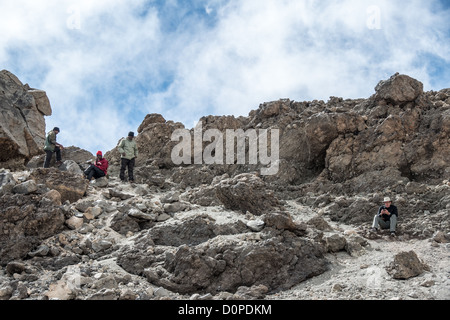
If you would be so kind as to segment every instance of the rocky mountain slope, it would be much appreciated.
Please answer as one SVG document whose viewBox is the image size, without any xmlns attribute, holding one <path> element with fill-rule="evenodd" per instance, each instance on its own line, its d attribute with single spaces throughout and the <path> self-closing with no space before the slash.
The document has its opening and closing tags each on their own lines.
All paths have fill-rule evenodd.
<svg viewBox="0 0 450 320">
<path fill-rule="evenodd" d="M 0 181 L 0 299 L 126 300 L 189 299 L 196 300 L 263 299 L 267 300 L 302 299 L 449 299 L 450 207 L 450 89 L 425 93 L 420 82 L 407 76 L 397 74 L 376 86 L 374 95 L 367 99 L 347 100 L 331 96 L 329 101 L 298 102 L 283 100 L 263 104 L 246 117 L 210 116 L 201 119 L 203 133 L 210 129 L 226 130 L 279 129 L 279 174 L 265 176 L 260 173 L 265 164 L 175 165 L 170 156 L 177 142 L 171 139 L 172 134 L 185 126 L 164 119 L 161 115 L 149 114 L 138 129 L 137 141 L 140 151 L 133 184 L 123 183 L 118 179 L 119 154 L 115 149 L 105 154 L 110 163 L 109 177 L 89 183 L 82 178 L 81 171 L 92 154 L 74 146 L 63 151 L 64 166 L 42 170 L 43 154 L 18 151 L 6 131 L 9 120 L 2 120 L 1 145 L 14 151 L 3 153 Z M 372 220 L 384 196 L 390 196 L 401 212 L 398 236 L 393 240 L 386 234 L 369 232 Z M 29 92 L 16 81 L 4 81 L 0 102 L 3 115 L 18 109 L 17 96 L 27 96 L 31 102 L 25 105 L 34 110 Z M 23 123 L 16 127 L 15 141 L 42 134 L 42 127 L 26 131 L 30 126 Z M 16 158 L 24 159 L 22 167 L 8 165 Z M 193 148 L 192 159 L 197 155 Z"/>
</svg>

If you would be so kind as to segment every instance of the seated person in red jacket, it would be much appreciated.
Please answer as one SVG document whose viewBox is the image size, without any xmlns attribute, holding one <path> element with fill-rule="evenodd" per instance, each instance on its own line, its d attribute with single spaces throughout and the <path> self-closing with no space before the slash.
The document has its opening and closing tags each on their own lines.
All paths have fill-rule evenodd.
<svg viewBox="0 0 450 320">
<path fill-rule="evenodd" d="M 93 178 L 97 179 L 106 176 L 109 163 L 108 162 L 105 158 L 103 158 L 101 150 L 97 152 L 97 157 L 94 163 L 87 169 L 86 169 L 84 173 L 86 178 L 90 181 Z"/>
</svg>

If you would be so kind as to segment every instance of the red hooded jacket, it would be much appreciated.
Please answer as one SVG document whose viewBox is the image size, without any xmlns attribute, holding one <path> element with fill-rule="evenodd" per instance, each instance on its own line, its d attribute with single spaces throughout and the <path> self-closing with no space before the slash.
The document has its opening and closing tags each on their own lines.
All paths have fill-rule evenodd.
<svg viewBox="0 0 450 320">
<path fill-rule="evenodd" d="M 96 168 L 97 167 L 105 173 L 106 176 L 107 174 L 107 170 L 109 165 L 108 161 L 104 158 L 98 159 L 98 157 L 95 163 Z"/>
</svg>

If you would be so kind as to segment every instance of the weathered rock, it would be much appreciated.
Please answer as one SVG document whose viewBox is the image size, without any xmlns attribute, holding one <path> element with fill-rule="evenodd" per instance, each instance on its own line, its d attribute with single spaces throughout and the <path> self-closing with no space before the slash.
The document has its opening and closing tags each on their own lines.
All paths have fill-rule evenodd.
<svg viewBox="0 0 450 320">
<path fill-rule="evenodd" d="M 9 285 L 6 285 L 4 284 L 0 286 L 0 300 L 9 300 L 13 293 L 14 289 Z"/>
<path fill-rule="evenodd" d="M 184 202 L 174 202 L 172 203 L 165 203 L 163 208 L 165 212 L 171 214 L 186 210 L 187 209 L 191 206 L 188 203 Z"/>
<path fill-rule="evenodd" d="M 298 235 L 305 235 L 307 227 L 303 222 L 298 224 L 293 221 L 289 213 L 285 212 L 275 212 L 273 213 L 268 213 L 263 216 L 263 220 L 266 227 L 270 227 L 279 230 L 287 230 L 293 232 Z"/>
<path fill-rule="evenodd" d="M 85 194 L 87 190 L 89 183 L 82 175 L 80 175 L 65 171 L 61 171 L 57 169 L 53 168 L 47 169 L 42 168 L 38 168 L 33 170 L 30 176 L 32 178 L 38 183 L 46 185 L 49 189 L 53 189 L 58 191 L 61 195 L 61 201 L 63 202 L 68 201 L 72 203 L 77 201 L 82 198 Z"/>
<path fill-rule="evenodd" d="M 61 208 L 55 206 L 50 202 L 41 201 L 43 197 L 36 195 L 25 195 L 18 194 L 14 195 L 5 195 L 0 198 L 0 264 L 3 265 L 13 260 L 25 257 L 33 248 L 41 243 L 41 241 L 61 231 L 64 227 L 64 214 Z"/>
<path fill-rule="evenodd" d="M 408 252 L 402 252 L 398 254 L 394 257 L 394 260 L 386 269 L 391 276 L 395 279 L 399 279 L 404 280 L 414 277 L 418 276 L 430 268 L 423 263 L 422 263 L 413 250 Z"/>
<path fill-rule="evenodd" d="M 108 187 L 109 182 L 107 177 L 101 177 L 101 178 L 94 180 L 94 182 L 92 184 L 93 186 L 101 188 L 105 188 Z"/>
<path fill-rule="evenodd" d="M 51 190 L 47 192 L 42 196 L 47 199 L 48 199 L 56 206 L 58 206 L 62 204 L 61 198 L 61 194 L 56 190 Z"/>
<path fill-rule="evenodd" d="M 123 192 L 120 190 L 112 188 L 108 189 L 108 190 L 111 197 L 116 197 L 121 199 L 122 200 L 126 200 L 131 198 L 135 196 L 134 195 L 127 193 Z"/>
<path fill-rule="evenodd" d="M 92 220 L 96 218 L 100 215 L 101 215 L 103 211 L 101 207 L 96 206 L 94 207 L 89 207 L 84 213 L 85 218 L 89 220 Z"/>
<path fill-rule="evenodd" d="M 249 300 L 256 300 L 264 299 L 269 290 L 265 285 L 259 285 L 250 287 L 243 286 L 238 288 L 237 293 L 236 291 L 235 296 L 239 298 L 239 300 L 244 300 L 242 299 Z"/>
<path fill-rule="evenodd" d="M 145 213 L 138 209 L 134 208 L 132 208 L 126 213 L 131 217 L 143 220 L 154 221 L 156 220 L 156 216 L 155 214 L 151 214 Z"/>
<path fill-rule="evenodd" d="M 45 91 L 41 90 L 33 89 L 31 89 L 27 91 L 30 94 L 34 97 L 36 104 L 37 109 L 45 116 L 51 116 L 52 114 L 52 109 L 47 95 Z"/>
<path fill-rule="evenodd" d="M 206 216 L 198 216 L 178 222 L 174 222 L 170 224 L 158 225 L 148 230 L 147 236 L 151 238 L 155 244 L 159 245 L 172 246 L 177 247 L 183 245 L 197 245 L 207 241 L 219 235 L 226 235 L 239 234 L 247 231 L 246 225 L 241 221 L 236 222 L 223 225 L 216 224 L 210 217 L 205 215 Z"/>
<path fill-rule="evenodd" d="M 140 231 L 141 229 L 137 220 L 129 216 L 128 214 L 120 212 L 115 213 L 117 214 L 113 214 L 112 218 L 110 219 L 109 226 L 115 231 L 123 235 L 127 235 L 130 231 L 132 233 Z"/>
<path fill-rule="evenodd" d="M 83 174 L 83 172 L 80 168 L 80 167 L 75 161 L 71 160 L 65 160 L 61 166 L 59 168 L 60 170 L 65 171 L 72 172 L 70 173 L 81 175 Z"/>
<path fill-rule="evenodd" d="M 38 188 L 35 181 L 33 180 L 28 180 L 28 181 L 15 185 L 12 190 L 14 193 L 23 194 L 28 194 L 36 192 L 38 189 Z"/>
<path fill-rule="evenodd" d="M 17 183 L 14 178 L 12 174 L 9 172 L 0 172 L 0 196 L 4 194 L 5 193 L 12 192 L 13 188 Z"/>
<path fill-rule="evenodd" d="M 83 224 L 84 221 L 83 218 L 78 217 L 74 216 L 73 216 L 67 220 L 65 222 L 68 227 L 73 230 L 77 230 L 81 228 Z"/>
<path fill-rule="evenodd" d="M 12 275 L 16 273 L 22 273 L 25 269 L 25 265 L 22 263 L 17 261 L 13 261 L 9 263 L 8 263 L 6 267 L 6 270 L 8 274 Z"/>
<path fill-rule="evenodd" d="M 326 242 L 326 246 L 329 252 L 338 252 L 346 249 L 347 241 L 344 237 L 337 234 L 333 234 L 324 238 L 325 242 Z"/>
<path fill-rule="evenodd" d="M 264 221 L 260 220 L 251 220 L 246 224 L 249 229 L 255 232 L 257 232 L 262 231 L 262 230 L 265 226 L 265 225 Z"/>
<path fill-rule="evenodd" d="M 281 205 L 275 196 L 274 193 L 267 189 L 267 187 L 263 180 L 252 174 L 241 174 L 236 177 L 224 180 L 215 185 L 215 190 L 217 198 L 222 202 L 225 208 L 242 212 L 244 214 L 248 211 L 253 214 L 258 216 L 278 209 Z"/>
<path fill-rule="evenodd" d="M 43 146 L 45 138 L 45 121 L 44 116 L 51 114 L 51 108 L 44 91 L 28 90 L 17 77 L 8 71 L 2 70 L 0 73 L 0 146 L 0 167 L 9 168 L 17 168 L 23 165 L 34 156 L 43 153 Z"/>
<path fill-rule="evenodd" d="M 376 92 L 375 97 L 376 100 L 385 100 L 390 103 L 397 104 L 408 102 L 412 102 L 416 100 L 423 92 L 423 84 L 420 82 L 410 77 L 405 75 L 401 75 L 397 73 L 388 80 L 380 82 L 375 88 Z"/>
<path fill-rule="evenodd" d="M 76 295 L 75 293 L 69 286 L 65 281 L 61 280 L 55 283 L 51 284 L 50 283 L 49 289 L 46 294 L 47 298 L 51 300 L 70 300 L 74 299 Z"/>
<path fill-rule="evenodd" d="M 164 269 L 155 266 L 146 268 L 144 272 L 149 282 L 162 286 L 171 291 L 190 294 L 197 292 L 208 292 L 213 293 L 219 290 L 231 292 L 236 292 L 239 287 L 244 286 L 265 285 L 269 291 L 287 289 L 315 275 L 325 272 L 327 263 L 317 248 L 307 241 L 299 238 L 287 238 L 284 242 L 276 238 L 257 243 L 240 243 L 233 240 L 220 239 L 217 237 L 205 243 L 194 247 L 182 246 L 177 249 L 174 255 L 166 254 Z"/>
<path fill-rule="evenodd" d="M 327 223 L 323 217 L 319 216 L 315 216 L 308 221 L 307 224 L 315 227 L 316 229 L 324 231 L 328 231 L 332 230 L 331 226 Z"/>
</svg>

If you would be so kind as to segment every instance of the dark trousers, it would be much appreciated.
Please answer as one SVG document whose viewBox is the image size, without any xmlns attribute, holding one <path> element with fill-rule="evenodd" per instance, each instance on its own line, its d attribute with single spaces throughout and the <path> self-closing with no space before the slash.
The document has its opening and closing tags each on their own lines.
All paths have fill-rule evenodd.
<svg viewBox="0 0 450 320">
<path fill-rule="evenodd" d="M 44 165 L 44 168 L 48 168 L 50 167 L 50 163 L 54 152 L 55 154 L 56 152 L 56 161 L 61 161 L 62 159 L 61 155 L 61 151 L 59 147 L 55 147 L 54 151 L 49 151 L 45 150 L 46 154 Z"/>
<path fill-rule="evenodd" d="M 85 177 L 89 180 L 91 180 L 93 178 L 97 179 L 105 176 L 105 173 L 95 165 L 91 165 L 89 168 L 84 171 Z"/>
<path fill-rule="evenodd" d="M 133 171 L 134 171 L 135 162 L 135 158 L 131 159 L 131 160 L 123 158 L 121 160 L 120 179 L 123 181 L 125 181 L 125 170 L 128 169 L 128 177 L 129 181 L 134 181 Z"/>
</svg>

